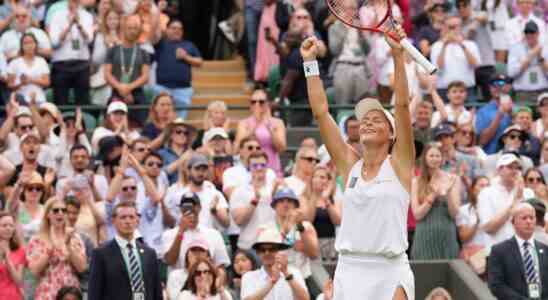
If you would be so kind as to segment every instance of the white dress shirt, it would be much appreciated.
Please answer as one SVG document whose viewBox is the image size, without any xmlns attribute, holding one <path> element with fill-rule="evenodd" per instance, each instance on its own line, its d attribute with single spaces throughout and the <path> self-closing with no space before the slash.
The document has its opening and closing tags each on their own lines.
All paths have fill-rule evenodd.
<svg viewBox="0 0 548 300">
<path fill-rule="evenodd" d="M 528 248 L 529 252 L 532 256 L 535 267 L 536 274 L 538 279 L 540 279 L 540 267 L 538 255 L 536 248 L 534 236 L 527 240 L 529 244 Z M 525 240 L 521 239 L 518 235 L 514 235 L 517 241 L 519 250 L 521 254 L 523 263 L 525 264 L 525 257 L 524 248 L 523 246 L 525 242 Z"/>
<path fill-rule="evenodd" d="M 535 16 L 532 13 L 526 18 L 519 14 L 509 20 L 506 24 L 505 30 L 506 34 L 506 38 L 504 39 L 506 42 L 506 49 L 510 48 L 514 45 L 521 42 L 523 39 L 524 35 L 523 31 L 527 22 L 534 21 L 537 25 L 539 29 L 539 42 L 542 46 L 546 38 L 546 26 L 545 22 L 541 19 Z"/>
<path fill-rule="evenodd" d="M 477 207 L 480 220 L 480 226 L 485 226 L 485 224 L 492 220 L 495 215 L 503 209 L 508 209 L 512 204 L 514 196 L 516 192 L 516 187 L 511 191 L 509 191 L 499 183 L 495 182 L 482 190 L 478 196 L 478 203 Z M 485 236 L 485 246 L 489 248 L 493 245 L 501 242 L 512 237 L 515 233 L 509 217 L 508 220 L 493 234 L 487 233 Z M 524 199 L 534 198 L 534 192 L 528 188 L 524 188 L 523 195 Z"/>
<path fill-rule="evenodd" d="M 262 268 L 256 270 L 247 272 L 242 276 L 241 285 L 241 300 L 252 295 L 266 286 L 271 279 L 263 266 Z M 282 274 L 279 279 L 271 290 L 263 300 L 290 300 L 295 299 L 291 287 Z M 305 289 L 306 289 L 305 281 L 299 271 L 288 266 L 288 272 L 293 275 L 294 280 Z"/>
<path fill-rule="evenodd" d="M 528 53 L 531 51 L 525 41 L 521 41 L 510 47 L 508 58 L 508 75 L 514 79 L 513 84 L 514 91 L 537 91 L 548 88 L 548 75 L 544 72 L 542 64 L 537 57 L 531 61 L 526 69 L 520 73 L 520 69 L 524 61 L 528 57 Z M 548 46 L 544 45 L 541 54 L 545 61 L 548 61 Z"/>
<path fill-rule="evenodd" d="M 444 65 L 438 70 L 437 89 L 446 89 L 451 82 L 456 81 L 463 81 L 468 88 L 476 85 L 475 78 L 475 67 L 469 64 L 464 52 L 461 46 L 455 43 L 449 43 L 446 47 L 444 61 Z M 475 42 L 468 40 L 464 40 L 463 44 L 466 48 L 476 60 L 480 66 L 482 64 L 478 47 Z M 440 39 L 432 45 L 431 54 L 431 61 L 436 63 L 442 52 L 443 47 L 443 43 Z"/>
<path fill-rule="evenodd" d="M 89 60 L 90 58 L 89 44 L 93 41 L 94 25 L 93 16 L 82 8 L 78 8 L 78 15 L 80 24 L 88 37 L 87 42 L 84 38 L 82 34 L 75 24 L 72 26 L 64 41 L 61 41 L 61 33 L 69 26 L 70 16 L 68 8 L 58 11 L 53 17 L 49 29 L 49 33 L 54 50 L 52 56 L 52 62 L 75 60 Z M 79 47 L 75 48 L 73 46 L 74 43 L 78 43 Z"/>
</svg>

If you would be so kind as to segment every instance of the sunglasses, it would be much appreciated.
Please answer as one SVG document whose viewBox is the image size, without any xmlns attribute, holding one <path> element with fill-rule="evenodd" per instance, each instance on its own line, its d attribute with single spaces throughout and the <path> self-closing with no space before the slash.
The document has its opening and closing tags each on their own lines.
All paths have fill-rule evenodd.
<svg viewBox="0 0 548 300">
<path fill-rule="evenodd" d="M 210 270 L 196 270 L 195 273 L 196 276 L 199 277 L 203 275 L 212 275 L 212 271 Z"/>
<path fill-rule="evenodd" d="M 29 186 L 31 187 L 27 187 L 26 190 L 30 192 L 42 192 L 43 190 L 43 188 L 41 187 L 33 186 Z"/>
<path fill-rule="evenodd" d="M 251 146 L 247 146 L 247 150 L 250 151 L 257 151 L 261 150 L 261 147 L 259 146 L 253 146 L 249 145 Z"/>
<path fill-rule="evenodd" d="M 498 87 L 504 87 L 502 86 L 506 85 L 506 81 L 502 80 L 495 80 L 497 81 L 493 81 L 492 80 L 491 85 Z"/>
<path fill-rule="evenodd" d="M 267 166 L 267 164 L 265 163 L 253 163 L 255 164 L 250 164 L 250 170 L 255 171 L 262 170 L 266 168 Z"/>
<path fill-rule="evenodd" d="M 529 177 L 526 179 L 528 183 L 542 183 L 542 178 L 540 177 Z"/>
<path fill-rule="evenodd" d="M 300 157 L 300 159 L 308 161 L 308 162 L 316 164 L 320 162 L 320 160 L 318 158 L 314 157 Z"/>
<path fill-rule="evenodd" d="M 61 213 L 65 214 L 67 213 L 67 209 L 65 208 L 54 208 L 50 211 L 54 214 L 58 214 Z"/>
<path fill-rule="evenodd" d="M 21 18 L 21 19 L 26 18 L 29 16 L 25 14 L 22 15 L 20 13 L 18 16 L 16 13 L 15 18 Z"/>
<path fill-rule="evenodd" d="M 20 126 L 19 128 L 24 131 L 31 130 L 34 128 L 34 125 L 22 125 L 24 126 Z"/>
<path fill-rule="evenodd" d="M 263 106 L 266 102 L 266 100 L 250 100 L 250 104 L 252 105 L 259 104 L 261 106 Z"/>
<path fill-rule="evenodd" d="M 127 187 L 122 187 L 122 191 L 127 192 L 131 190 L 132 191 L 136 191 L 137 189 L 137 187 L 135 186 L 125 186 Z"/>
<path fill-rule="evenodd" d="M 159 168 L 163 167 L 163 163 L 159 162 L 151 162 L 147 163 L 148 168 L 149 167 L 153 167 L 155 166 Z"/>
<path fill-rule="evenodd" d="M 461 135 L 466 136 L 473 136 L 474 133 L 472 131 L 468 131 L 462 130 L 460 132 Z"/>
<path fill-rule="evenodd" d="M 144 148 L 137 148 L 134 150 L 141 153 L 143 152 L 147 152 L 150 150 L 147 148 L 142 147 Z"/>
<path fill-rule="evenodd" d="M 175 129 L 177 130 L 174 130 L 174 133 L 178 135 L 183 135 L 187 136 L 189 133 L 188 131 L 179 129 Z"/>
<path fill-rule="evenodd" d="M 298 20 L 305 20 L 309 19 L 309 16 L 305 15 L 297 15 L 294 17 Z"/>
</svg>

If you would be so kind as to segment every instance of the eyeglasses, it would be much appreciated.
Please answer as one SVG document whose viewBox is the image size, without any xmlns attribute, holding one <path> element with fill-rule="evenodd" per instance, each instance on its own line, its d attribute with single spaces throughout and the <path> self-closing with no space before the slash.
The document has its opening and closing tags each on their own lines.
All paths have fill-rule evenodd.
<svg viewBox="0 0 548 300">
<path fill-rule="evenodd" d="M 460 133 L 461 135 L 466 136 L 473 136 L 474 132 L 473 134 L 473 131 L 471 131 L 461 130 Z"/>
<path fill-rule="evenodd" d="M 520 139 L 521 136 L 518 134 L 511 134 L 507 136 L 512 140 Z"/>
<path fill-rule="evenodd" d="M 320 162 L 320 160 L 318 158 L 314 157 L 300 157 L 300 159 L 308 161 L 308 162 L 316 164 Z"/>
<path fill-rule="evenodd" d="M 19 130 L 25 131 L 32 130 L 34 127 L 34 125 L 23 125 L 19 127 L 21 129 Z"/>
<path fill-rule="evenodd" d="M 127 187 L 122 187 L 122 191 L 127 192 L 131 190 L 132 191 L 136 191 L 137 189 L 137 187 L 135 186 L 125 186 Z"/>
<path fill-rule="evenodd" d="M 261 253 L 265 253 L 268 252 L 273 253 L 277 252 L 278 249 L 274 247 L 259 247 L 258 249 L 257 247 L 257 252 Z"/>
<path fill-rule="evenodd" d="M 149 167 L 153 167 L 155 166 L 159 168 L 163 167 L 163 163 L 159 162 L 151 162 L 147 163 L 148 168 Z"/>
<path fill-rule="evenodd" d="M 196 277 L 199 277 L 203 275 L 211 275 L 212 273 L 212 271 L 210 270 L 196 270 L 195 273 Z"/>
<path fill-rule="evenodd" d="M 262 170 L 266 168 L 267 166 L 267 164 L 265 163 L 253 163 L 255 164 L 250 164 L 250 170 L 255 171 Z"/>
<path fill-rule="evenodd" d="M 65 208 L 52 208 L 51 211 L 53 214 L 57 214 L 61 213 L 65 214 L 67 213 L 67 209 Z"/>
<path fill-rule="evenodd" d="M 263 106 L 266 102 L 267 101 L 263 99 L 261 100 L 250 100 L 250 104 L 252 105 L 259 104 L 261 106 Z"/>
<path fill-rule="evenodd" d="M 543 182 L 541 177 L 529 177 L 526 179 L 527 183 L 541 183 Z"/>
<path fill-rule="evenodd" d="M 188 131 L 179 129 L 175 129 L 177 130 L 174 130 L 174 133 L 178 135 L 183 135 L 187 136 L 189 133 Z"/>
<path fill-rule="evenodd" d="M 261 150 L 261 147 L 259 146 L 253 146 L 249 145 L 251 146 L 247 146 L 247 150 L 250 151 L 257 151 Z"/>
<path fill-rule="evenodd" d="M 30 186 L 26 188 L 27 191 L 32 192 L 42 192 L 43 190 L 43 188 L 42 187 L 34 186 Z"/>
</svg>

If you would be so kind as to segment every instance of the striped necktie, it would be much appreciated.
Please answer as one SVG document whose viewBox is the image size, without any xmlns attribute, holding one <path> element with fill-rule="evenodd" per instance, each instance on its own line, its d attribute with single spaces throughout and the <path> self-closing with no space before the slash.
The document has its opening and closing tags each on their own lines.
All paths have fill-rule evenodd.
<svg viewBox="0 0 548 300">
<path fill-rule="evenodd" d="M 144 283 L 141 271 L 139 264 L 138 259 L 134 253 L 132 244 L 128 243 L 127 246 L 128 251 L 129 269 L 130 280 L 132 288 L 134 293 L 137 292 L 144 292 Z"/>
<path fill-rule="evenodd" d="M 538 282 L 538 279 L 532 254 L 530 249 L 532 245 L 528 242 L 526 240 L 523 244 L 524 261 L 526 278 L 528 283 L 534 283 Z"/>
</svg>

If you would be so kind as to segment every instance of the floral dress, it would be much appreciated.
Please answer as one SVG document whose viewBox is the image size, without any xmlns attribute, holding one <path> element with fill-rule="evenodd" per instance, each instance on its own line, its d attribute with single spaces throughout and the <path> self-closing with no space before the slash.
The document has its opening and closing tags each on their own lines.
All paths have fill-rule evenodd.
<svg viewBox="0 0 548 300">
<path fill-rule="evenodd" d="M 72 286 L 79 287 L 80 285 L 77 275 L 71 264 L 68 260 L 68 254 L 64 253 L 61 249 L 56 248 L 52 251 L 48 253 L 48 244 L 39 237 L 35 236 L 30 240 L 27 250 L 27 260 L 30 261 L 38 259 L 45 255 L 50 257 L 47 268 L 42 272 L 42 277 L 38 279 L 38 284 L 35 291 L 34 298 L 36 300 L 54 300 L 59 289 L 64 286 Z M 84 248 L 82 245 L 81 249 L 82 253 L 80 254 L 84 255 Z M 79 242 L 83 244 L 81 240 Z"/>
</svg>

